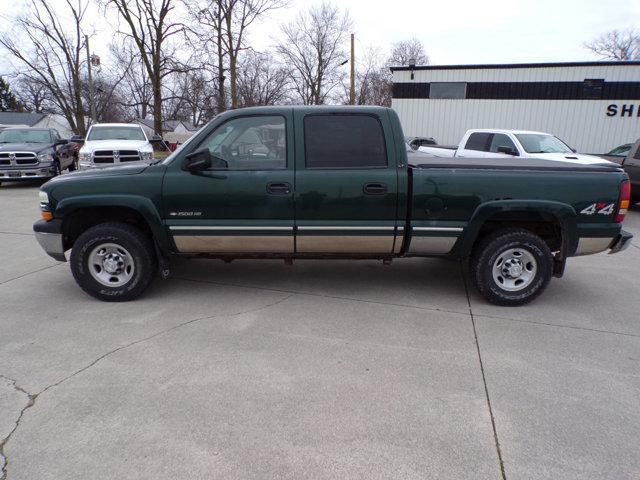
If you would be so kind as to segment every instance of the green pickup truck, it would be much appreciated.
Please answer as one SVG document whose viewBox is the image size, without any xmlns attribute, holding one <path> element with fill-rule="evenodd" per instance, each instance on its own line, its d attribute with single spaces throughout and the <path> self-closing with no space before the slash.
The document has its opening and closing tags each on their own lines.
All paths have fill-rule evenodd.
<svg viewBox="0 0 640 480">
<path fill-rule="evenodd" d="M 237 258 L 324 259 L 379 259 L 386 262 L 399 257 L 443 257 L 469 262 L 469 277 L 489 302 L 502 305 L 525 304 L 543 291 L 552 276 L 561 277 L 568 257 L 606 251 L 619 252 L 629 245 L 632 236 L 620 228 L 631 196 L 628 177 L 618 166 L 577 164 L 550 160 L 518 159 L 419 158 L 422 163 L 408 165 L 406 145 L 399 119 L 393 110 L 379 107 L 258 107 L 230 111 L 216 117 L 168 159 L 146 165 L 136 164 L 74 173 L 51 180 L 41 187 L 40 199 L 43 218 L 34 225 L 37 239 L 46 252 L 57 260 L 66 261 L 65 252 L 71 248 L 70 263 L 75 280 L 86 292 L 102 300 L 123 301 L 139 297 L 156 275 L 169 276 L 170 256 L 210 257 L 230 261 Z"/>
</svg>

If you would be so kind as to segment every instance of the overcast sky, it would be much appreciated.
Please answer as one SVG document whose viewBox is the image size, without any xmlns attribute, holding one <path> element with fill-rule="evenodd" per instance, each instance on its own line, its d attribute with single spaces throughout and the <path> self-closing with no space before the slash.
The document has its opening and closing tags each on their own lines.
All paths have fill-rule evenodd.
<svg viewBox="0 0 640 480">
<path fill-rule="evenodd" d="M 415 0 L 344 0 L 336 3 L 349 10 L 354 23 L 353 32 L 356 36 L 356 54 L 365 47 L 376 46 L 386 53 L 393 42 L 415 36 L 422 41 L 433 64 L 500 63 L 591 60 L 595 58 L 582 44 L 608 30 L 616 28 L 621 29 L 640 25 L 640 0 Z M 249 41 L 255 49 L 264 50 L 271 45 L 281 23 L 289 20 L 301 9 L 317 3 L 317 0 L 291 0 L 291 7 L 272 13 L 250 31 Z M 107 60 L 107 45 L 112 37 L 109 26 L 102 15 L 91 14 L 88 18 L 96 36 L 93 41 L 93 50 Z M 12 4 L 14 13 L 26 4 L 26 0 L 0 0 L 0 6 Z M 0 51 L 0 74 L 8 72 L 8 62 Z M 52 5 L 63 7 L 64 0 L 49 0 Z M 0 30 L 7 29 L 7 23 L 1 21 Z M 9 11 L 0 8 L 5 16 Z"/>
<path fill-rule="evenodd" d="M 453 64 L 589 60 L 595 58 L 581 44 L 610 29 L 640 26 L 640 0 L 384 0 L 343 0 L 339 5 L 348 8 L 354 21 L 354 32 L 360 45 L 376 45 L 386 49 L 393 42 L 414 36 L 422 40 L 433 64 Z M 298 9 L 315 4 L 315 0 L 294 0 L 291 8 L 274 14 L 254 31 L 256 43 L 268 44 L 270 34 L 277 24 L 293 16 Z"/>
</svg>

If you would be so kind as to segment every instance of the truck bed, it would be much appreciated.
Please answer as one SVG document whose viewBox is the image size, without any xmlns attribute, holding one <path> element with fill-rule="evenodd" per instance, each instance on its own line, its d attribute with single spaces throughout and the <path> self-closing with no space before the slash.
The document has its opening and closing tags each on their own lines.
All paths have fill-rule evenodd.
<svg viewBox="0 0 640 480">
<path fill-rule="evenodd" d="M 517 158 L 468 158 L 456 157 L 455 159 L 444 157 L 424 157 L 424 163 L 410 165 L 410 168 L 417 169 L 446 169 L 485 170 L 538 171 L 581 172 L 614 172 L 621 171 L 621 167 L 612 165 L 603 160 L 603 164 L 583 164 L 531 158 L 525 158 L 521 159 Z"/>
</svg>

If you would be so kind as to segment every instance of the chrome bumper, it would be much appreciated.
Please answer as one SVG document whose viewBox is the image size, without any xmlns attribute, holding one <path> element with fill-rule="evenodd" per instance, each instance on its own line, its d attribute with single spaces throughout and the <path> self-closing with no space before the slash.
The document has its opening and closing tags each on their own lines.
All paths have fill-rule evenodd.
<svg viewBox="0 0 640 480">
<path fill-rule="evenodd" d="M 626 231 L 622 230 L 620 234 L 614 240 L 611 245 L 609 254 L 612 254 L 620 252 L 624 250 L 628 247 L 631 242 L 633 235 Z"/>
<path fill-rule="evenodd" d="M 16 181 L 34 179 L 50 178 L 54 175 L 52 171 L 48 168 L 37 167 L 35 168 L 27 168 L 29 167 L 18 170 L 0 170 L 0 181 Z"/>
<path fill-rule="evenodd" d="M 62 238 L 62 234 L 38 232 L 36 230 L 35 235 L 38 242 L 45 252 L 57 261 L 66 262 L 66 257 L 64 251 Z"/>
</svg>

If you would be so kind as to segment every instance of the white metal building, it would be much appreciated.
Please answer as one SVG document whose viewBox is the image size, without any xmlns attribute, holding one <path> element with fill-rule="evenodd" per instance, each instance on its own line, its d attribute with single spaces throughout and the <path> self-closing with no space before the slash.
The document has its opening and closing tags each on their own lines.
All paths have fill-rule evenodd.
<svg viewBox="0 0 640 480">
<path fill-rule="evenodd" d="M 400 116 L 405 135 L 434 137 L 440 144 L 457 144 L 467 129 L 484 128 L 532 130 L 552 133 L 582 153 L 604 153 L 621 144 L 632 143 L 640 137 L 640 62 L 575 62 L 563 63 L 391 67 L 394 79 L 392 106 Z"/>
</svg>

